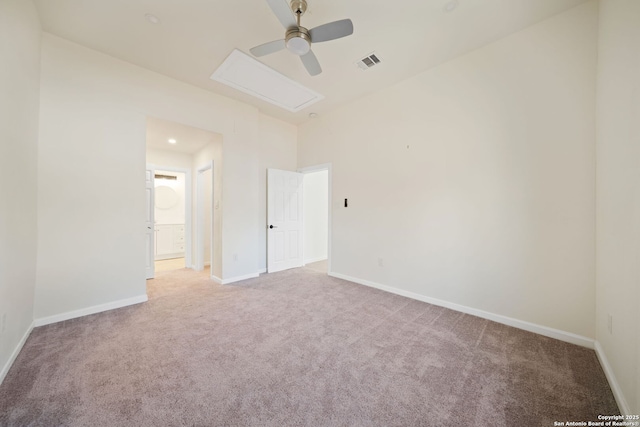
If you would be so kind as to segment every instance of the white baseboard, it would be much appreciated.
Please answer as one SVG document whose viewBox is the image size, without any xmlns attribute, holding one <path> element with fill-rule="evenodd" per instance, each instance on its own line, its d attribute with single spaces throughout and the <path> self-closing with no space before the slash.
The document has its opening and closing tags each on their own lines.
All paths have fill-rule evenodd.
<svg viewBox="0 0 640 427">
<path fill-rule="evenodd" d="M 316 258 L 305 259 L 304 262 L 305 265 L 308 264 L 316 262 L 323 261 L 327 260 L 327 258 L 325 255 L 324 257 L 320 257 Z"/>
<path fill-rule="evenodd" d="M 211 279 L 220 284 L 225 285 L 240 281 L 259 277 L 259 272 L 255 273 L 249 274 L 248 275 L 238 276 L 226 279 L 222 279 L 216 276 L 211 275 Z"/>
<path fill-rule="evenodd" d="M 181 253 L 173 253 L 169 254 L 157 255 L 154 257 L 154 261 L 159 261 L 173 259 L 179 258 L 183 258 L 185 257 L 185 253 L 183 252 Z"/>
<path fill-rule="evenodd" d="M 35 325 L 33 321 L 12 353 L 8 360 L 5 364 L 0 372 L 0 385 L 1 385 L 21 350 L 33 329 Z"/>
<path fill-rule="evenodd" d="M 612 368 L 607 358 L 603 348 L 599 341 L 595 341 L 595 351 L 611 388 L 614 396 L 622 415 L 633 415 L 627 402 L 620 386 L 616 378 Z"/>
<path fill-rule="evenodd" d="M 258 270 L 258 274 L 263 274 L 267 272 L 267 269 L 265 268 L 260 269 Z"/>
<path fill-rule="evenodd" d="M 93 306 L 78 310 L 63 313 L 42 318 L 35 319 L 35 326 L 37 327 L 88 315 L 94 314 L 110 310 L 146 302 L 148 298 L 146 294 L 138 296 L 95 306 Z"/>
<path fill-rule="evenodd" d="M 586 337 L 544 326 L 473 308 L 407 291 L 366 280 L 360 279 L 338 273 L 330 272 L 330 276 L 353 282 L 424 302 L 472 315 L 531 332 L 588 348 L 594 349 L 594 340 Z"/>
</svg>

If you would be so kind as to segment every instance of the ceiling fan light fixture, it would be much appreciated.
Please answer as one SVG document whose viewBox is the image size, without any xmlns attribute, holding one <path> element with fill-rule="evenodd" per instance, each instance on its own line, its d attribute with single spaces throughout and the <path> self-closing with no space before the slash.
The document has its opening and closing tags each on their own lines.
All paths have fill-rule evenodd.
<svg viewBox="0 0 640 427">
<path fill-rule="evenodd" d="M 301 56 L 309 52 L 310 46 L 308 42 L 302 38 L 297 37 L 293 37 L 287 41 L 286 45 L 288 50 L 296 55 Z"/>
<path fill-rule="evenodd" d="M 299 56 L 304 55 L 310 51 L 311 42 L 310 37 L 307 30 L 302 27 L 298 27 L 287 32 L 285 40 L 285 44 L 288 50 L 293 53 Z"/>
</svg>

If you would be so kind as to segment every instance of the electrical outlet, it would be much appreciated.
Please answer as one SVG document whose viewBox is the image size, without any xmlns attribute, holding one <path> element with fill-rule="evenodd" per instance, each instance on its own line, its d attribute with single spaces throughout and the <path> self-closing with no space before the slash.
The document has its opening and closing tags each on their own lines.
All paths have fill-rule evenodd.
<svg viewBox="0 0 640 427">
<path fill-rule="evenodd" d="M 3 313 L 1 321 L 0 333 L 4 333 L 6 329 L 7 318 L 7 314 L 5 313 Z"/>
<path fill-rule="evenodd" d="M 612 325 L 613 319 L 612 321 L 612 316 L 613 315 L 609 314 L 607 316 L 607 328 L 609 333 L 612 334 Z"/>
<path fill-rule="evenodd" d="M 378 258 L 378 265 L 379 267 L 383 267 L 384 265 L 383 259 L 382 258 Z"/>
</svg>

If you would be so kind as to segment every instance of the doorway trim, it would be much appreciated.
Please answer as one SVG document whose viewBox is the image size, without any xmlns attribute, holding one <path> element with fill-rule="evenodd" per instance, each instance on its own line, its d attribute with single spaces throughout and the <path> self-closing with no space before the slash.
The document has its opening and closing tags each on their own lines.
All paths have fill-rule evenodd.
<svg viewBox="0 0 640 427">
<path fill-rule="evenodd" d="M 214 161 L 211 160 L 196 170 L 196 217 L 195 238 L 196 240 L 195 255 L 193 266 L 194 270 L 201 271 L 204 269 L 204 240 L 202 232 L 204 229 L 205 220 L 210 221 L 210 257 L 209 261 L 211 278 L 214 278 L 214 229 L 215 186 L 214 165 Z M 212 193 L 211 198 L 210 215 L 209 219 L 204 217 L 204 196 L 203 192 L 204 174 L 207 170 L 211 170 L 211 185 Z"/>
<path fill-rule="evenodd" d="M 327 273 L 330 275 L 332 271 L 332 203 L 332 163 L 325 163 L 297 169 L 297 172 L 305 174 L 323 171 L 328 171 L 328 199 L 327 203 L 328 215 L 328 225 L 327 248 Z M 303 239 L 303 260 L 304 258 L 304 237 Z"/>
<path fill-rule="evenodd" d="M 146 199 L 146 217 L 145 221 L 147 229 L 145 230 L 146 244 L 146 255 L 148 258 L 148 262 L 145 269 L 146 271 L 146 280 L 153 279 L 155 278 L 155 262 L 156 242 L 155 219 L 155 170 L 150 167 L 148 164 L 145 171 L 145 194 L 148 190 L 149 195 Z"/>
<path fill-rule="evenodd" d="M 156 170 L 165 170 L 170 172 L 185 173 L 185 267 L 191 268 L 192 264 L 192 194 L 192 173 L 190 169 L 159 165 L 150 163 L 146 164 L 147 169 L 152 169 L 155 174 Z M 153 187 L 154 195 L 155 200 L 155 175 L 154 177 L 154 185 Z"/>
</svg>

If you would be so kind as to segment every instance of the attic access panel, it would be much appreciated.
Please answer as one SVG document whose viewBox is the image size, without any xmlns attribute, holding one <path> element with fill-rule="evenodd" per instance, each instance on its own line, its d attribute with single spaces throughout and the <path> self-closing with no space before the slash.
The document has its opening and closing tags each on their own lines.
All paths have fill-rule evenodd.
<svg viewBox="0 0 640 427">
<path fill-rule="evenodd" d="M 323 99 L 323 96 L 276 71 L 238 50 L 235 49 L 209 78 L 292 112 L 297 112 Z"/>
</svg>

